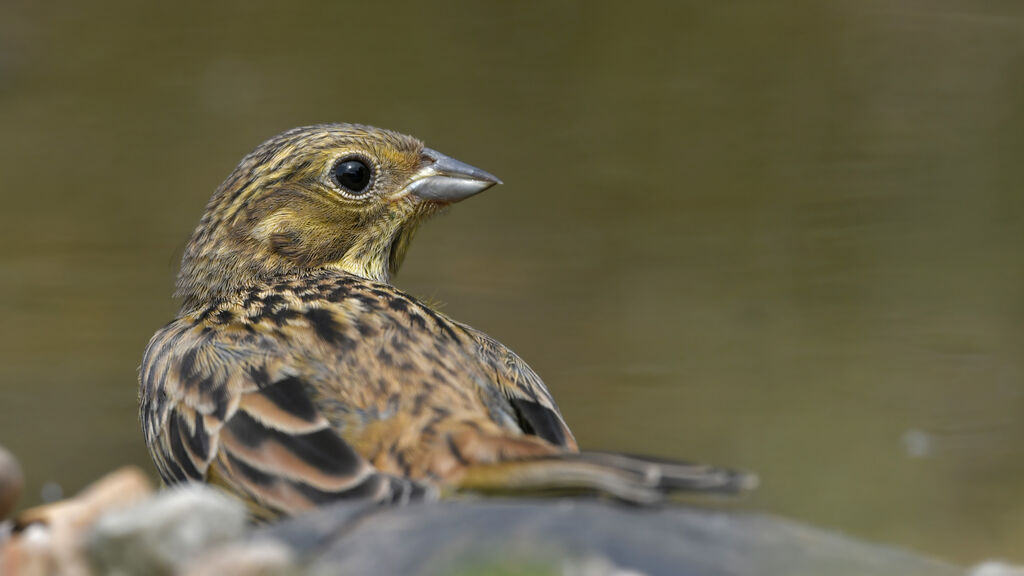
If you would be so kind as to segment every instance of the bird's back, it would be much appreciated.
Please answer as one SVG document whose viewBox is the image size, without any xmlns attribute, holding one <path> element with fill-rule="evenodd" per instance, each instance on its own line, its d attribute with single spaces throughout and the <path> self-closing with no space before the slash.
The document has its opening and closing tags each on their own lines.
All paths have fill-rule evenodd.
<svg viewBox="0 0 1024 576">
<path fill-rule="evenodd" d="M 378 472 L 441 485 L 457 480 L 466 464 L 490 463 L 517 455 L 531 456 L 576 449 L 573 439 L 539 378 L 519 358 L 488 336 L 455 322 L 394 287 L 336 271 L 322 271 L 314 275 L 285 276 L 184 315 L 157 333 L 148 346 L 141 369 L 142 417 L 150 446 L 163 447 L 163 457 L 156 460 L 166 481 L 239 475 L 241 468 L 225 457 L 218 459 L 222 429 L 246 423 L 245 434 L 260 436 L 260 427 L 292 433 L 313 429 L 332 431 Z"/>
</svg>

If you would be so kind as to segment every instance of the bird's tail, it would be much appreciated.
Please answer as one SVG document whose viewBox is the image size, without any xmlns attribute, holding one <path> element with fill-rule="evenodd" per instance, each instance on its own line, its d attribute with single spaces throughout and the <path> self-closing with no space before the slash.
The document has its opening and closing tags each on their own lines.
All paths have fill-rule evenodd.
<svg viewBox="0 0 1024 576">
<path fill-rule="evenodd" d="M 460 491 L 519 494 L 562 493 L 597 493 L 630 503 L 645 505 L 658 503 L 671 493 L 696 492 L 733 494 L 755 488 L 758 483 L 758 476 L 748 473 L 698 464 L 616 453 L 598 452 L 579 452 L 554 454 L 518 460 L 510 460 L 489 464 L 478 464 L 467 467 L 457 484 Z"/>
</svg>

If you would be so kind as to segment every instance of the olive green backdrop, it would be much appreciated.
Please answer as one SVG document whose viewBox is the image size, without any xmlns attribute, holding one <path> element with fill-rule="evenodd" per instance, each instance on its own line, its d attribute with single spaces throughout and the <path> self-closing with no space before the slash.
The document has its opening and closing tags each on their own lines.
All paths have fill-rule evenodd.
<svg viewBox="0 0 1024 576">
<path fill-rule="evenodd" d="M 30 481 L 24 504 L 39 502 L 42 485 L 54 481 L 68 493 L 123 462 L 149 466 L 136 419 L 136 366 L 149 335 L 176 312 L 170 294 L 180 252 L 213 189 L 248 149 L 286 127 L 324 121 L 360 121 L 415 134 L 443 152 L 493 172 L 507 182 L 426 225 L 396 283 L 509 344 L 545 377 L 583 445 L 732 464 L 760 472 L 764 487 L 739 506 L 777 513 L 964 563 L 998 556 L 1024 563 L 1024 138 L 1024 6 L 1018 1 L 884 0 L 627 3 L 337 2 L 103 3 L 6 1 L 0 9 L 0 441 L 21 457 Z"/>
</svg>

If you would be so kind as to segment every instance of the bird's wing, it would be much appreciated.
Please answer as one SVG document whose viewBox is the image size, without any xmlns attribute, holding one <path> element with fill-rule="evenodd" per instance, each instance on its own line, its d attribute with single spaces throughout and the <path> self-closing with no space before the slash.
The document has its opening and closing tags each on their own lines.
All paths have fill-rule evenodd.
<svg viewBox="0 0 1024 576">
<path fill-rule="evenodd" d="M 146 439 L 162 479 L 170 484 L 192 480 L 219 484 L 250 499 L 254 513 L 291 513 L 343 497 L 393 501 L 423 496 L 423 488 L 406 480 L 380 474 L 334 431 L 312 402 L 307 385 L 294 363 L 277 353 L 272 338 L 241 329 L 213 331 L 178 320 L 156 334 L 148 346 L 140 371 L 141 417 Z"/>
<path fill-rule="evenodd" d="M 539 376 L 516 354 L 499 342 L 486 334 L 467 325 L 459 323 L 460 327 L 473 338 L 476 346 L 476 353 L 493 379 L 493 383 L 508 402 L 513 410 L 520 426 L 524 432 L 540 437 L 555 445 L 573 450 L 577 450 L 577 443 L 567 424 L 562 417 L 552 396 Z"/>
</svg>

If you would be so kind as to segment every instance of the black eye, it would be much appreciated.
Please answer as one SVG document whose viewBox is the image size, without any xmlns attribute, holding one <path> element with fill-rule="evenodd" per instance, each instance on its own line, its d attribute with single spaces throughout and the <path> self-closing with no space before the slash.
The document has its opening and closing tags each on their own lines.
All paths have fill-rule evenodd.
<svg viewBox="0 0 1024 576">
<path fill-rule="evenodd" d="M 372 175 L 372 171 L 361 159 L 355 158 L 346 158 L 336 163 L 332 171 L 333 177 L 336 183 L 347 191 L 356 195 L 361 194 L 366 191 L 370 183 Z"/>
</svg>

